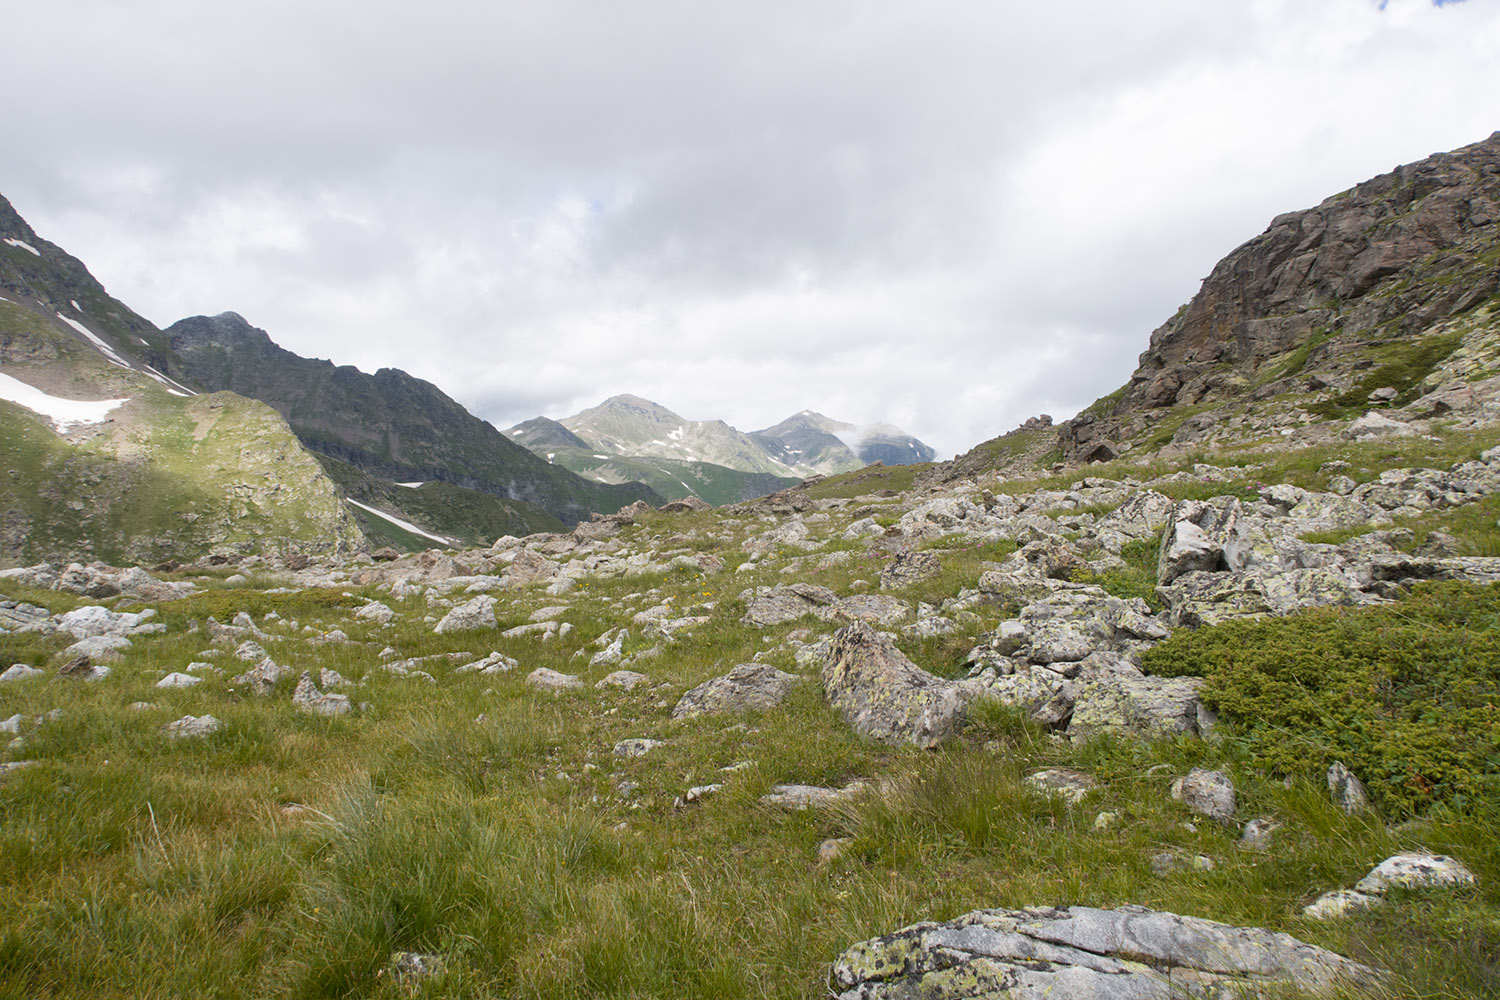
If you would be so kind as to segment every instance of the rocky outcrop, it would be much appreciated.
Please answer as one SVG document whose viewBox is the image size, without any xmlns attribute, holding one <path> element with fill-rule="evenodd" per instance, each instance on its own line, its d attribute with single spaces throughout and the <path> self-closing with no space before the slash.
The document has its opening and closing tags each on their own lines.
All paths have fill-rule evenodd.
<svg viewBox="0 0 1500 1000">
<path fill-rule="evenodd" d="M 1108 909 L 1077 907 L 979 910 L 944 923 L 920 923 L 852 946 L 833 963 L 832 978 L 840 1000 L 909 1000 L 913 998 L 1039 1000 L 1086 997 L 1102 1000 L 1167 1000 L 1182 996 L 1236 996 L 1275 986 L 1315 992 L 1375 985 L 1377 971 L 1287 935 L 1255 927 L 1240 927 L 1133 906 Z"/>
<path fill-rule="evenodd" d="M 934 746 L 956 733 L 962 726 L 966 709 L 976 690 L 927 673 L 904 656 L 889 638 L 859 620 L 836 633 L 821 672 L 823 686 L 829 701 L 862 736 L 885 743 L 910 743 L 925 747 Z"/>
</svg>

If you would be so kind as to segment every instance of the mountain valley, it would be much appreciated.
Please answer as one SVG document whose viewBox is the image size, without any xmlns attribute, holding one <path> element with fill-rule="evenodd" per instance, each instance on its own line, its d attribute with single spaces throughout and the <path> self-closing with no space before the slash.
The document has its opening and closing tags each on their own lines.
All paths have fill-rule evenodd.
<svg viewBox="0 0 1500 1000">
<path fill-rule="evenodd" d="M 0 412 L 9 478 L 0 483 L 0 741 L 0 992 L 20 996 L 827 997 L 845 1000 L 1248 997 L 1478 1000 L 1500 992 L 1500 132 L 1287 213 L 1216 265 L 1198 293 L 1154 332 L 1126 384 L 1065 421 L 1041 415 L 946 462 L 896 427 L 856 428 L 807 411 L 750 434 L 623 395 L 571 417 L 494 430 L 430 384 L 389 368 L 372 375 L 287 353 L 233 312 L 153 328 L 0 204 Z"/>
</svg>

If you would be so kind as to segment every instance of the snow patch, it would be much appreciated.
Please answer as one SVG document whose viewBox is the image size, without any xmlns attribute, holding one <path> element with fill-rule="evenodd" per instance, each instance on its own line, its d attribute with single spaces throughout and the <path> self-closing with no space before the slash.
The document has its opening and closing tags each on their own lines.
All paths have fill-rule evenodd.
<svg viewBox="0 0 1500 1000">
<path fill-rule="evenodd" d="M 137 339 L 140 345 L 150 347 L 149 343 L 145 339 L 138 336 Z"/>
<path fill-rule="evenodd" d="M 346 502 L 367 512 L 385 520 L 404 530 L 450 547 L 454 544 L 453 540 L 430 533 L 404 520 L 387 513 L 345 497 Z"/>
<path fill-rule="evenodd" d="M 91 401 L 66 399 L 49 395 L 24 382 L 7 375 L 0 374 L 0 398 L 13 402 L 51 419 L 59 432 L 65 432 L 78 425 L 97 423 L 105 420 L 110 412 L 129 401 L 129 397 L 118 399 Z"/>
<path fill-rule="evenodd" d="M 597 459 L 604 460 L 608 460 L 610 456 L 603 454 L 594 454 L 593 457 Z"/>
<path fill-rule="evenodd" d="M 81 312 L 85 312 L 76 300 L 70 300 L 70 304 L 75 310 Z"/>
<path fill-rule="evenodd" d="M 676 429 L 669 433 L 668 438 L 674 441 L 681 441 L 683 437 L 685 429 L 684 425 L 679 425 Z"/>
<path fill-rule="evenodd" d="M 555 457 L 555 453 L 547 453 L 547 459 L 550 464 Z"/>
<path fill-rule="evenodd" d="M 396 485 L 408 488 L 412 488 L 414 489 L 423 486 L 425 481 L 418 481 L 416 482 L 402 482 L 396 483 Z"/>
<path fill-rule="evenodd" d="M 146 364 L 145 368 L 148 375 L 165 386 L 170 394 L 182 397 L 189 397 L 197 394 L 171 379 L 151 366 Z"/>
<path fill-rule="evenodd" d="M 523 429 L 513 429 L 509 432 L 514 436 L 518 436 L 523 433 Z"/>
<path fill-rule="evenodd" d="M 25 250 L 39 257 L 41 256 L 40 251 L 26 242 L 12 238 L 5 238 L 4 242 L 9 245 Z"/>
<path fill-rule="evenodd" d="M 57 318 L 77 331 L 95 346 L 99 351 L 105 355 L 106 359 L 120 367 L 131 369 L 129 364 L 103 340 L 77 321 L 65 316 L 61 312 L 56 312 Z"/>
</svg>

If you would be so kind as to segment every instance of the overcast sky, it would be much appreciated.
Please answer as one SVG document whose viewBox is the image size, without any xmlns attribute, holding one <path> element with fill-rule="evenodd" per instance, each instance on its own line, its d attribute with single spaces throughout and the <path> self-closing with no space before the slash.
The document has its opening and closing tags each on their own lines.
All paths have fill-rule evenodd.
<svg viewBox="0 0 1500 1000">
<path fill-rule="evenodd" d="M 83 259 L 111 292 L 161 327 L 187 315 L 236 310 L 292 351 L 370 370 L 392 365 L 431 381 L 500 428 L 537 414 L 564 417 L 620 391 L 649 397 L 691 419 L 719 418 L 755 430 L 806 407 L 852 422 L 891 420 L 950 456 L 1046 410 L 1061 419 L 1126 381 L 1152 330 L 1189 298 L 1215 262 L 1283 212 L 1304 207 L 1394 165 L 1479 140 L 1500 126 L 1500 0 L 1435 5 L 1429 0 L 1074 0 L 1052 3 L 779 2 L 270 0 L 228 5 L 176 0 L 2 0 L 7 88 L 0 190 L 41 234 Z"/>
</svg>

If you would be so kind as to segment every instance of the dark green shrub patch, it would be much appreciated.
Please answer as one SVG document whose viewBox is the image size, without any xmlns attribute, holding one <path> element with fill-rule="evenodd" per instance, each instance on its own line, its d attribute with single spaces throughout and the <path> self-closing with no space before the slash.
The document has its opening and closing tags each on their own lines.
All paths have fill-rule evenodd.
<svg viewBox="0 0 1500 1000">
<path fill-rule="evenodd" d="M 1407 599 L 1388 607 L 1319 609 L 1284 618 L 1234 622 L 1197 631 L 1180 631 L 1145 655 L 1146 670 L 1162 675 L 1204 675 L 1203 700 L 1249 736 L 1253 756 L 1278 774 L 1343 760 L 1366 784 L 1377 806 L 1388 813 L 1410 813 L 1441 802 L 1462 810 L 1500 792 L 1500 588 L 1451 583 L 1418 586 Z"/>
</svg>

